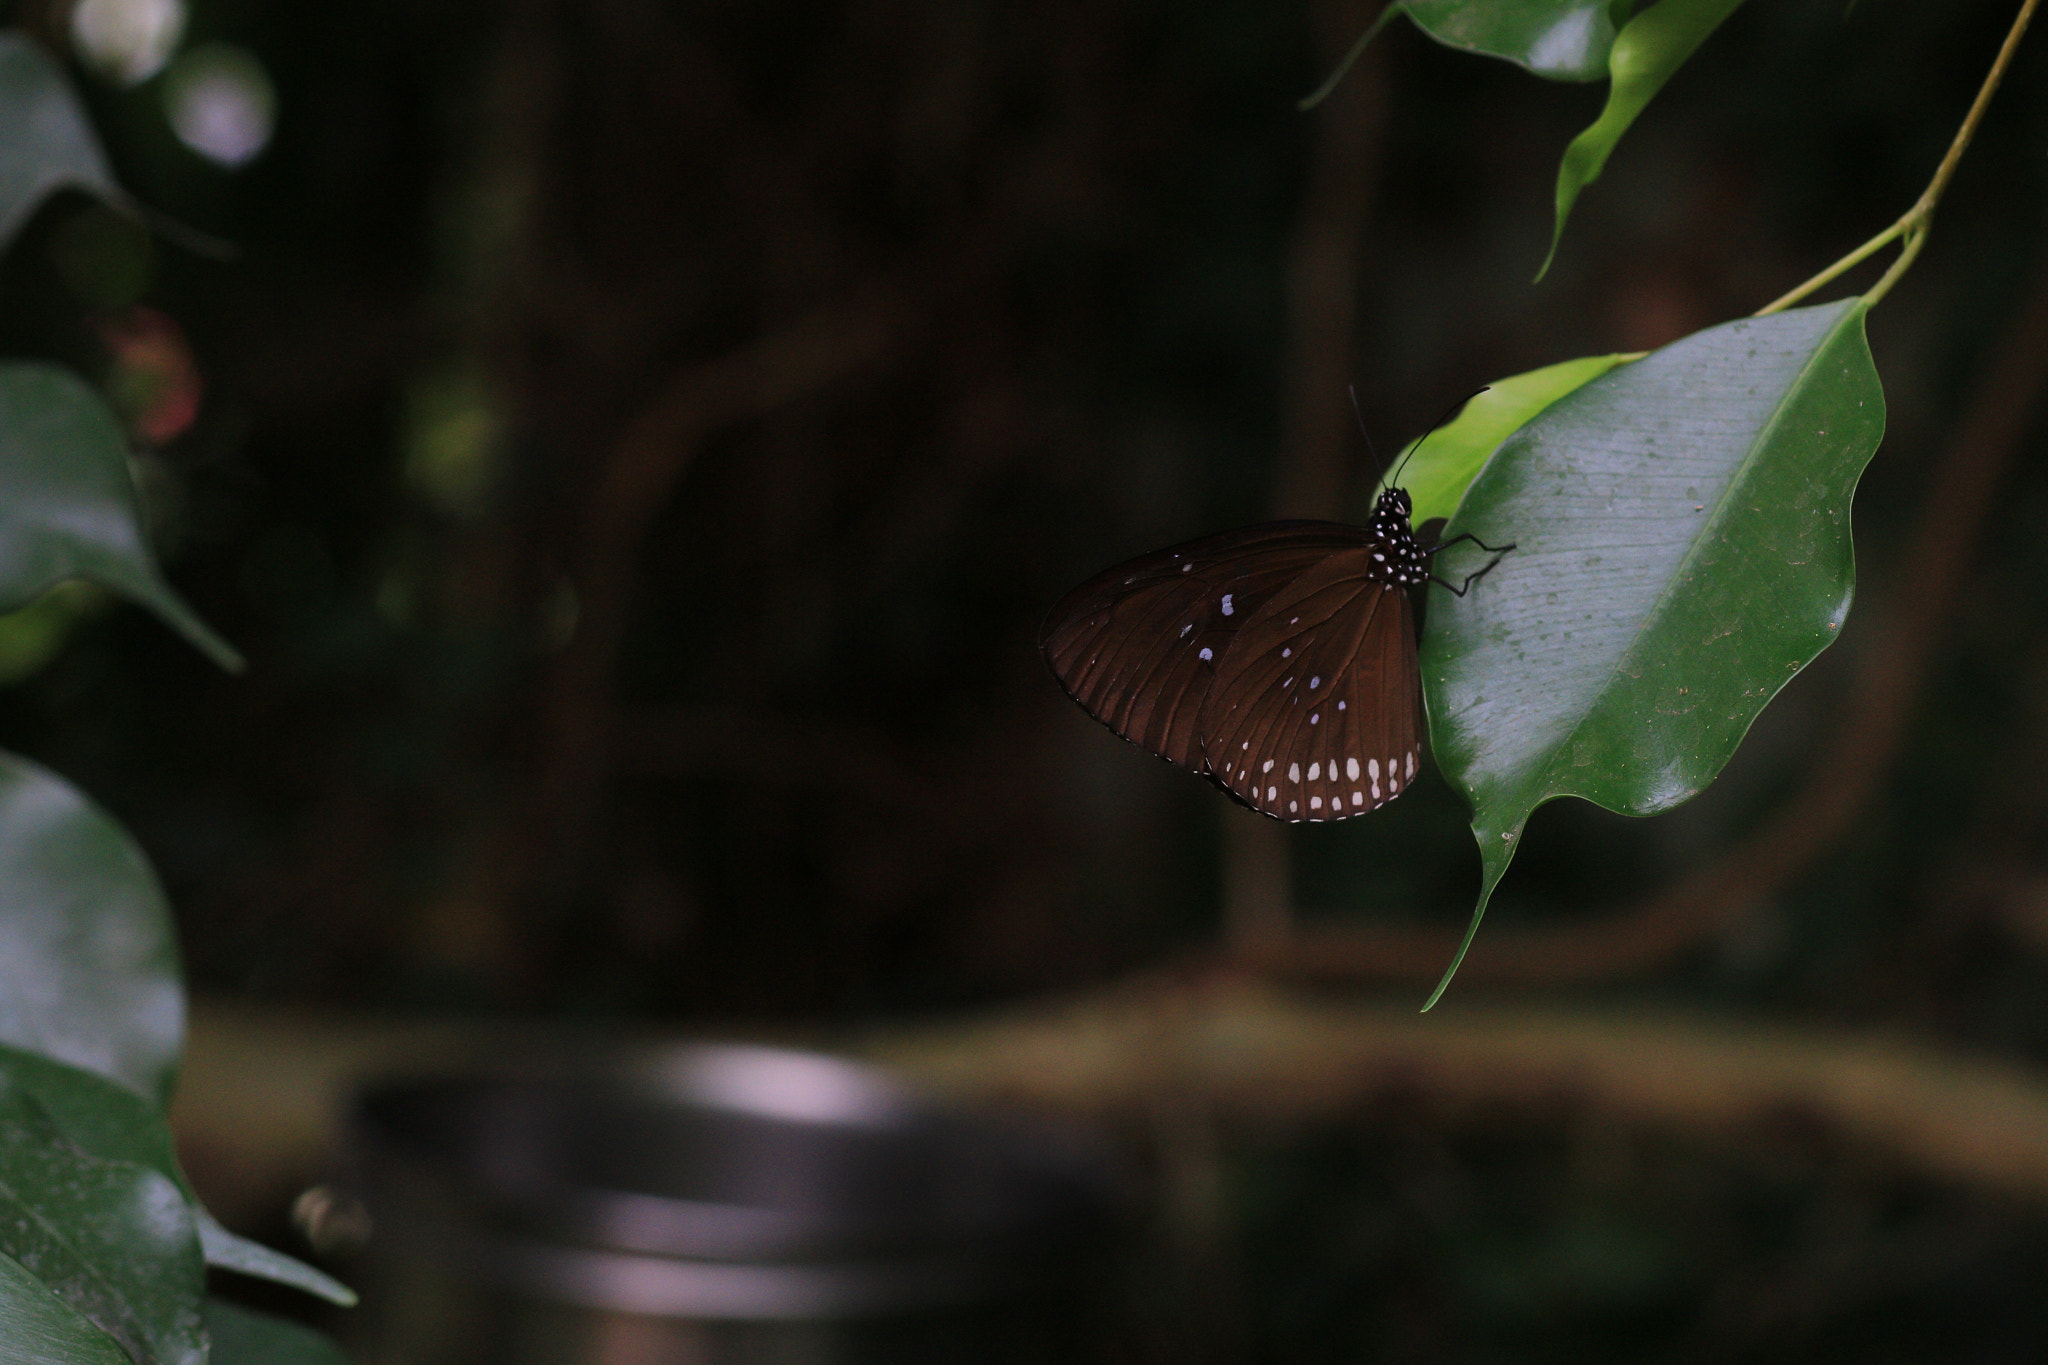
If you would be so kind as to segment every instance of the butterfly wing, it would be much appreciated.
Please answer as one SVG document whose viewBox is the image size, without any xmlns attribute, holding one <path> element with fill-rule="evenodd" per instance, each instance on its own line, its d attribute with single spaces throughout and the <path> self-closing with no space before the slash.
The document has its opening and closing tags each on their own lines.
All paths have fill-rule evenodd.
<svg viewBox="0 0 2048 1365">
<path fill-rule="evenodd" d="M 1213 680 L 1197 723 L 1208 768 L 1230 792 L 1260 812 L 1288 821 L 1323 821 L 1363 814 L 1392 799 L 1411 782 L 1420 765 L 1421 707 L 1413 611 L 1406 586 L 1386 582 L 1369 545 L 1326 556 L 1266 598 L 1239 628 Z"/>
<path fill-rule="evenodd" d="M 1330 522 L 1295 521 L 1269 523 L 1201 538 L 1117 565 L 1074 589 L 1053 608 L 1041 630 L 1040 648 L 1068 695 L 1116 733 L 1181 766 L 1205 773 L 1210 770 L 1198 721 L 1217 672 L 1227 660 L 1244 625 L 1277 594 L 1337 552 L 1360 549 L 1367 537 L 1363 529 Z"/>
</svg>

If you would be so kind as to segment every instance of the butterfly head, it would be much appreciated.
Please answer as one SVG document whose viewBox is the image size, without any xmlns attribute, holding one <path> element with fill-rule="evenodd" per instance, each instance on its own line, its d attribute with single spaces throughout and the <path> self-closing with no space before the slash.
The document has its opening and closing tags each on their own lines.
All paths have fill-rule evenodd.
<svg viewBox="0 0 2048 1365">
<path fill-rule="evenodd" d="M 1379 495 L 1375 510 L 1375 521 L 1382 521 L 1392 518 L 1404 524 L 1409 521 L 1412 511 L 1412 502 L 1406 490 L 1398 487 L 1389 487 Z"/>
</svg>

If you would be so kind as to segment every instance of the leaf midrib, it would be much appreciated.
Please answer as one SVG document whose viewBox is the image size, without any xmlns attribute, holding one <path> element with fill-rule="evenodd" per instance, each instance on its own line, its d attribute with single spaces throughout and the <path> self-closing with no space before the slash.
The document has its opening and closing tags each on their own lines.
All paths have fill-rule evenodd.
<svg viewBox="0 0 2048 1365">
<path fill-rule="evenodd" d="M 1728 479 L 1685 554 L 1677 561 L 1664 587 L 1642 619 L 1648 623 L 1660 621 L 1688 578 L 1686 571 L 1695 565 L 1709 539 L 1708 533 L 1727 522 L 1729 508 L 1744 480 L 1739 477 Z M 1766 447 L 1784 422 L 1793 395 L 1798 392 L 1829 351 L 1844 322 L 1856 313 L 1853 305 L 1845 309 L 1810 350 L 1808 361 L 1783 389 L 1767 420 L 1759 428 L 1739 469 L 1744 475 L 1754 467 L 1757 451 Z M 1544 786 L 1557 770 L 1558 756 L 1568 751 L 1586 726 L 1599 717 L 1600 701 L 1611 693 L 1614 679 L 1625 674 L 1627 664 L 1645 655 L 1644 637 L 1655 633 L 1647 623 L 1637 627 L 1634 640 L 1617 656 L 1608 673 L 1608 683 L 1595 693 L 1595 705 L 1584 712 L 1553 746 L 1542 765 L 1530 775 L 1530 786 Z M 1552 796 L 1578 794 L 1564 788 L 1544 791 L 1532 805 Z"/>
</svg>

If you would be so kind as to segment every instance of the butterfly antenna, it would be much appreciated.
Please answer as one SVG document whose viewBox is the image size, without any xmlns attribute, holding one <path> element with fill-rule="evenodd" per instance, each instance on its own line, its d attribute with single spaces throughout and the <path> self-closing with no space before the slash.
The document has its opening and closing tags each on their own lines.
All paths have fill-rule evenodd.
<svg viewBox="0 0 2048 1365">
<path fill-rule="evenodd" d="M 1481 386 L 1454 403 L 1410 446 L 1397 467 L 1387 478 L 1388 487 L 1398 486 L 1398 477 L 1408 460 L 1418 451 L 1429 436 L 1449 425 L 1473 399 L 1488 391 L 1491 386 Z"/>
<path fill-rule="evenodd" d="M 1369 455 L 1377 462 L 1377 455 L 1368 429 L 1363 419 L 1362 412 L 1354 384 L 1347 384 L 1347 390 L 1354 412 L 1355 420 L 1367 447 Z"/>
</svg>

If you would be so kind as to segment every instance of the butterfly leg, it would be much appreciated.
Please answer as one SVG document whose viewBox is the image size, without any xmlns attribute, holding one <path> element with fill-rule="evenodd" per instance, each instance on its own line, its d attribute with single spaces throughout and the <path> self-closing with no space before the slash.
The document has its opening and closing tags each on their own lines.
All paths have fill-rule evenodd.
<svg viewBox="0 0 2048 1365">
<path fill-rule="evenodd" d="M 1453 545 L 1469 541 L 1495 557 L 1480 569 L 1467 576 L 1461 585 L 1455 587 L 1445 579 L 1432 574 L 1432 580 L 1458 596 L 1463 597 L 1472 583 L 1492 570 L 1508 552 L 1516 548 L 1515 542 L 1496 547 L 1488 544 L 1472 533 L 1465 533 L 1429 548 L 1425 553 L 1433 555 Z"/>
</svg>

